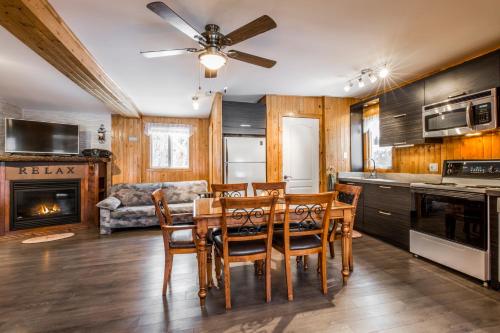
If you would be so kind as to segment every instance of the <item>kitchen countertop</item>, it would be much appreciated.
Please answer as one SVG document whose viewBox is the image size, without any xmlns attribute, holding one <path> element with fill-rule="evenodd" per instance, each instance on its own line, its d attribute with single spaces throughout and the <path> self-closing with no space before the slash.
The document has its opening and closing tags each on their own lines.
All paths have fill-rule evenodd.
<svg viewBox="0 0 500 333">
<path fill-rule="evenodd" d="M 420 183 L 424 182 L 435 183 L 439 183 L 441 180 L 441 175 L 437 174 L 418 174 L 396 173 L 377 173 L 376 178 L 370 178 L 370 173 L 356 172 L 340 172 L 338 178 L 339 180 L 349 182 L 349 181 L 354 182 L 383 185 L 389 185 L 405 187 L 409 187 L 411 183 Z"/>
<path fill-rule="evenodd" d="M 405 182 L 389 179 L 375 178 L 353 177 L 339 177 L 340 182 L 341 181 L 366 183 L 384 185 L 389 185 L 387 184 L 398 186 L 407 187 L 411 186 L 409 182 Z"/>
</svg>

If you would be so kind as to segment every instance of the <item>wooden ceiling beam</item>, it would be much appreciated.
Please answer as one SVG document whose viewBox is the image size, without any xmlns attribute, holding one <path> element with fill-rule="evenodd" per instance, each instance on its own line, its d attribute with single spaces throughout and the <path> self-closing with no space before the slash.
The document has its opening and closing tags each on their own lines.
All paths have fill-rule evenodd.
<svg viewBox="0 0 500 333">
<path fill-rule="evenodd" d="M 126 117 L 139 117 L 140 113 L 137 107 L 133 102 L 105 72 L 91 54 L 70 29 L 47 0 L 0 0 L 0 24 L 6 29 L 80 87 L 101 101 L 112 110 Z"/>
</svg>

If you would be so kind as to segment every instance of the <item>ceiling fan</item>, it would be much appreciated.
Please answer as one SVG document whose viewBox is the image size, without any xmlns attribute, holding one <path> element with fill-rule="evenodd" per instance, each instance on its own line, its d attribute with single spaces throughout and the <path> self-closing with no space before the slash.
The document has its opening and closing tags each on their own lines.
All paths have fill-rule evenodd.
<svg viewBox="0 0 500 333">
<path fill-rule="evenodd" d="M 218 69 L 224 66 L 228 58 L 234 59 L 267 68 L 273 67 L 276 63 L 276 61 L 246 53 L 234 50 L 222 51 L 227 46 L 231 46 L 277 27 L 273 19 L 266 15 L 264 15 L 226 35 L 222 34 L 218 25 L 212 24 L 206 24 L 204 32 L 200 33 L 189 24 L 164 3 L 160 1 L 148 3 L 147 8 L 149 9 L 173 26 L 200 44 L 200 48 L 188 48 L 153 51 L 142 51 L 141 54 L 148 58 L 152 58 L 179 55 L 193 53 L 199 53 L 199 61 L 205 66 L 205 78 L 216 78 Z"/>
</svg>

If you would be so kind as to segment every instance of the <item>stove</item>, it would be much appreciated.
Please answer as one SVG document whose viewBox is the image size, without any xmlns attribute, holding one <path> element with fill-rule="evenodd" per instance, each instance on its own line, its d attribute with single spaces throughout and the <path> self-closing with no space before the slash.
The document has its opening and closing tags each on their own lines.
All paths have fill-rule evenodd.
<svg viewBox="0 0 500 333">
<path fill-rule="evenodd" d="M 486 193 L 487 189 L 500 189 L 500 160 L 453 160 L 444 162 L 443 167 L 442 183 L 412 183 L 410 186 L 413 198 L 412 218 L 410 232 L 410 251 L 416 255 L 424 257 L 479 279 L 486 284 L 490 277 L 489 268 L 489 227 L 488 200 Z"/>
<path fill-rule="evenodd" d="M 456 160 L 452 161 L 445 161 L 443 167 L 442 183 L 413 183 L 409 186 L 414 189 L 435 189 L 440 190 L 479 193 L 485 194 L 488 189 L 500 189 L 500 160 Z"/>
</svg>

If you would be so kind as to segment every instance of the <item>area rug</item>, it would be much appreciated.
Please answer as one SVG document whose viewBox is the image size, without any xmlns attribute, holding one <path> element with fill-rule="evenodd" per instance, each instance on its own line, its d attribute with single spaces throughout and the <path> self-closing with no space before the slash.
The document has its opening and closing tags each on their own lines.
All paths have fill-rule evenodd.
<svg viewBox="0 0 500 333">
<path fill-rule="evenodd" d="M 53 234 L 30 238 L 22 241 L 23 244 L 30 244 L 47 242 L 59 240 L 71 237 L 75 235 L 74 233 L 60 233 L 58 234 Z"/>
<path fill-rule="evenodd" d="M 355 230 L 353 230 L 352 234 L 352 238 L 361 238 L 362 236 L 363 235 L 359 232 Z"/>
</svg>

